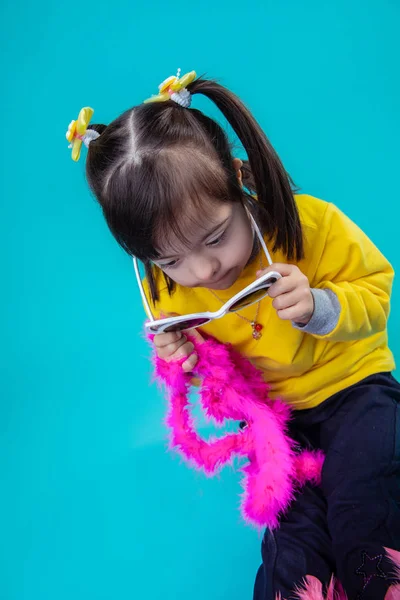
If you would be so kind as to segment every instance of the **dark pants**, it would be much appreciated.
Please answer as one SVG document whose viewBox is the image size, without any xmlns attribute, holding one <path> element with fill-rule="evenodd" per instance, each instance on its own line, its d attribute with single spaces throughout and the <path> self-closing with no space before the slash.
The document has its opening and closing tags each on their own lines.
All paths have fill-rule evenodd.
<svg viewBox="0 0 400 600">
<path fill-rule="evenodd" d="M 326 455 L 320 488 L 306 487 L 294 502 L 277 531 L 265 533 L 262 546 L 263 563 L 258 572 L 255 585 L 254 600 L 273 600 L 279 591 L 286 600 L 292 597 L 294 588 L 309 573 L 327 584 L 333 572 L 342 583 L 350 600 L 382 600 L 393 579 L 393 569 L 384 555 L 384 546 L 400 551 L 400 385 L 390 374 L 382 373 L 370 377 L 332 397 L 316 408 L 295 412 L 290 433 L 302 446 L 322 449 Z"/>
</svg>

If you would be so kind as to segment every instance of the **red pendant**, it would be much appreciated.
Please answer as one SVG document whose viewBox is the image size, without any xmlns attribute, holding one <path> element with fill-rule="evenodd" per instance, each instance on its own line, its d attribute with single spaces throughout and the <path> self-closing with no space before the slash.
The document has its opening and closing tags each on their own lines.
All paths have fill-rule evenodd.
<svg viewBox="0 0 400 600">
<path fill-rule="evenodd" d="M 252 324 L 253 333 L 252 331 L 252 337 L 256 340 L 260 339 L 262 335 L 261 330 L 262 332 L 263 327 L 260 323 L 254 322 Z"/>
</svg>

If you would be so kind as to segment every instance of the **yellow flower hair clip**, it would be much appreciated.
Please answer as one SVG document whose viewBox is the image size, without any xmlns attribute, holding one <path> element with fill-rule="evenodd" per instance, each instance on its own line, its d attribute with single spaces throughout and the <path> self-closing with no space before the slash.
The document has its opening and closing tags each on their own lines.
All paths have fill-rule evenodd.
<svg viewBox="0 0 400 600">
<path fill-rule="evenodd" d="M 191 93 L 185 88 L 196 79 L 196 71 L 191 71 L 180 78 L 181 69 L 178 70 L 177 76 L 170 76 L 159 85 L 159 93 L 144 101 L 144 103 L 161 102 L 172 100 L 184 108 L 189 108 L 191 103 Z"/>
<path fill-rule="evenodd" d="M 69 125 L 66 135 L 68 142 L 70 142 L 69 148 L 72 148 L 72 158 L 75 162 L 79 160 L 82 144 L 83 143 L 88 147 L 90 142 L 98 138 L 100 134 L 93 130 L 86 130 L 89 124 L 94 111 L 91 107 L 83 107 L 78 116 L 77 120 L 73 120 Z"/>
</svg>

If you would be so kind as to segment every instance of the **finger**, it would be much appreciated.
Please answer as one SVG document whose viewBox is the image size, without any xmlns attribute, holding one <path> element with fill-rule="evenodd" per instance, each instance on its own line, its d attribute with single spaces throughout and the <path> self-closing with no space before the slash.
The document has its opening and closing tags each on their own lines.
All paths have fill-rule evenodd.
<svg viewBox="0 0 400 600">
<path fill-rule="evenodd" d="M 293 271 L 298 270 L 298 267 L 294 265 L 282 263 L 274 263 L 265 269 L 261 270 L 257 272 L 257 277 L 259 277 L 273 271 L 277 272 L 283 277 L 290 275 Z"/>
<path fill-rule="evenodd" d="M 173 356 L 174 361 L 175 360 L 180 360 L 186 356 L 190 356 L 194 350 L 194 346 L 193 342 L 186 342 L 186 344 L 185 344 L 178 349 Z"/>
<path fill-rule="evenodd" d="M 296 288 L 297 282 L 296 278 L 290 276 L 286 276 L 281 278 L 268 289 L 268 294 L 270 298 L 277 298 L 278 296 L 292 292 Z"/>
<path fill-rule="evenodd" d="M 179 348 L 177 350 L 174 354 L 170 356 L 170 360 L 180 360 L 183 358 L 188 357 L 192 354 L 194 350 L 194 346 L 192 342 L 187 342 Z"/>
<path fill-rule="evenodd" d="M 303 303 L 299 303 L 293 306 L 282 310 L 278 310 L 277 313 L 278 317 L 283 320 L 287 320 L 295 322 L 299 322 L 303 320 L 307 312 L 307 307 Z"/>
<path fill-rule="evenodd" d="M 188 343 L 186 337 L 183 335 L 182 339 L 177 342 L 173 343 L 161 348 L 157 349 L 158 356 L 161 358 L 168 359 L 174 356 L 178 358 L 183 358 L 181 357 L 186 355 L 184 353 L 179 356 L 176 356 L 178 352 L 183 352 L 184 346 Z"/>
<path fill-rule="evenodd" d="M 300 302 L 302 298 L 300 293 L 296 290 L 288 293 L 281 294 L 274 298 L 272 304 L 275 310 L 280 311 L 284 310 L 293 306 L 294 306 Z"/>
<path fill-rule="evenodd" d="M 198 343 L 199 344 L 204 343 L 205 339 L 204 338 L 201 334 L 198 329 L 191 329 L 186 332 L 189 339 L 191 339 L 194 343 Z"/>
<path fill-rule="evenodd" d="M 176 332 L 172 332 L 156 334 L 154 337 L 154 343 L 157 348 L 162 348 L 176 342 L 182 338 L 183 336 L 182 332 L 178 331 Z"/>
<path fill-rule="evenodd" d="M 191 372 L 194 368 L 196 366 L 198 359 L 198 357 L 196 353 L 192 353 L 186 361 L 182 364 L 182 368 L 184 372 Z"/>
</svg>

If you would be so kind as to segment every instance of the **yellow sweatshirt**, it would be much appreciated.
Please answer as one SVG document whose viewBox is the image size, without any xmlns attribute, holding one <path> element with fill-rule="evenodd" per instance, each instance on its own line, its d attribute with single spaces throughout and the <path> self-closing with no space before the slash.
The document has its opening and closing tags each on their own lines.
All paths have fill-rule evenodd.
<svg viewBox="0 0 400 600">
<path fill-rule="evenodd" d="M 393 356 L 388 347 L 387 329 L 393 273 L 391 265 L 361 230 L 335 206 L 308 195 L 295 195 L 302 223 L 306 256 L 297 265 L 309 279 L 318 312 L 307 327 L 299 328 L 290 322 L 279 319 L 268 297 L 261 301 L 257 321 L 263 326 L 261 339 L 253 340 L 251 324 L 239 316 L 245 317 L 250 321 L 255 319 L 257 304 L 236 314 L 231 314 L 205 325 L 203 330 L 223 342 L 229 342 L 263 371 L 265 380 L 271 385 L 271 397 L 280 397 L 296 409 L 308 409 L 316 406 L 332 395 L 375 373 L 392 371 L 395 367 Z M 220 309 L 221 303 L 205 288 L 185 288 L 178 285 L 170 297 L 163 282 L 160 286 L 160 300 L 153 313 L 158 316 L 161 312 L 183 314 Z M 260 267 L 260 257 L 246 267 L 241 276 L 230 289 L 217 292 L 222 301 L 226 301 L 256 278 L 256 272 Z M 272 255 L 273 263 L 287 262 L 281 251 Z M 265 256 L 262 265 L 267 266 Z"/>
</svg>

